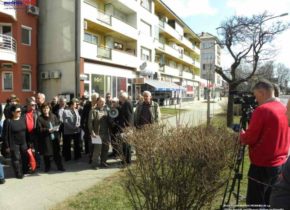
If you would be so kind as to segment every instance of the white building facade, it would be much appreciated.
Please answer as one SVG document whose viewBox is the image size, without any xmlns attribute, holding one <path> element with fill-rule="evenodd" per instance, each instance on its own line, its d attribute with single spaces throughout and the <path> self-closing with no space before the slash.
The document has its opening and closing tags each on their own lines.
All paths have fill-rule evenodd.
<svg viewBox="0 0 290 210">
<path fill-rule="evenodd" d="M 180 96 L 184 97 L 193 98 L 199 89 L 199 82 L 195 80 L 195 75 L 199 75 L 200 67 L 200 49 L 200 39 L 182 20 L 161 1 L 143 0 L 79 0 L 67 1 L 40 1 L 39 5 L 40 9 L 39 68 L 40 72 L 39 79 L 40 90 L 44 92 L 49 98 L 59 94 L 68 94 L 76 96 L 89 95 L 96 92 L 104 96 L 108 91 L 115 97 L 120 90 L 127 91 L 133 98 L 142 91 L 142 84 L 146 84 L 146 79 L 166 82 L 173 87 L 180 86 Z M 137 78 L 144 78 L 141 83 Z"/>
<path fill-rule="evenodd" d="M 203 95 L 205 95 L 206 91 L 208 88 L 212 90 L 211 93 L 212 97 L 215 97 L 220 95 L 220 91 L 224 90 L 223 89 L 223 80 L 221 76 L 219 74 L 215 73 L 215 68 L 217 67 L 221 67 L 221 47 L 220 42 L 217 37 L 209 33 L 204 32 L 200 35 L 201 43 L 201 57 L 200 61 L 201 77 L 204 80 L 201 80 L 201 86 L 204 90 L 202 94 Z"/>
</svg>

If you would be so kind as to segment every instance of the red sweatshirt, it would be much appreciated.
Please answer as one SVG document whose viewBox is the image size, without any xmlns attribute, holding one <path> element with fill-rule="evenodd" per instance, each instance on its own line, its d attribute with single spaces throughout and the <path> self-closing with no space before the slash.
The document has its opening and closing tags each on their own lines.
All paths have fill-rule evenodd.
<svg viewBox="0 0 290 210">
<path fill-rule="evenodd" d="M 250 121 L 249 126 L 245 133 L 240 134 L 242 144 L 243 143 L 249 145 L 249 153 L 250 159 L 252 164 L 265 167 L 276 166 L 282 165 L 286 161 L 288 153 L 290 141 L 288 135 L 288 120 L 286 114 L 286 107 L 278 101 L 272 101 L 261 105 L 256 108 L 253 113 Z"/>
</svg>

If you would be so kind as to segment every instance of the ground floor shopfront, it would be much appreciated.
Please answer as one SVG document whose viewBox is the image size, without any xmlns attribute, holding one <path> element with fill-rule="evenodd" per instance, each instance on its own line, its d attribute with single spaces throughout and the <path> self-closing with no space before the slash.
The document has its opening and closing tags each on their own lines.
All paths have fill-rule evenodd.
<svg viewBox="0 0 290 210">
<path fill-rule="evenodd" d="M 82 95 L 86 95 L 89 96 L 93 93 L 98 93 L 102 96 L 105 96 L 106 93 L 111 93 L 112 97 L 117 97 L 120 91 L 126 91 L 131 97 L 133 94 L 133 78 L 137 77 L 135 69 L 129 69 L 101 64 L 85 62 L 84 65 L 84 74 L 87 76 L 83 83 L 84 86 Z"/>
<path fill-rule="evenodd" d="M 153 77 L 144 76 L 140 76 L 140 72 L 133 69 L 110 65 L 100 63 L 86 62 L 86 60 L 81 68 L 83 73 L 85 77 L 81 84 L 81 91 L 80 96 L 85 95 L 89 97 L 94 93 L 98 93 L 102 96 L 105 96 L 106 93 L 111 93 L 112 97 L 117 97 L 120 91 L 127 91 L 132 100 L 135 100 L 137 95 L 140 94 L 148 87 L 148 90 L 154 92 L 154 87 L 149 88 L 144 81 L 144 79 L 156 81 L 159 80 L 153 80 Z M 173 101 L 177 101 L 177 99 L 183 99 L 187 101 L 190 100 L 199 99 L 200 91 L 199 86 L 199 82 L 195 81 L 170 77 L 165 78 L 160 78 L 159 81 L 161 80 L 160 84 L 166 86 L 178 86 L 181 88 L 176 88 L 171 91 L 170 98 Z M 165 91 L 156 90 L 155 92 L 159 92 L 158 95 L 162 95 Z M 139 79 L 143 79 L 141 84 Z"/>
</svg>

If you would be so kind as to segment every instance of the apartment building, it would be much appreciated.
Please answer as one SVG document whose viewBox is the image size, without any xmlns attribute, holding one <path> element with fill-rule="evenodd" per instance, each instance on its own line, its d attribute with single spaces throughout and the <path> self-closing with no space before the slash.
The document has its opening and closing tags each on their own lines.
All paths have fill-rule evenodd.
<svg viewBox="0 0 290 210">
<path fill-rule="evenodd" d="M 25 102 L 26 98 L 34 94 L 37 89 L 37 29 L 38 9 L 35 5 L 37 1 L 10 1 L 0 0 L 0 78 L 0 102 L 4 103 L 11 94 L 16 94 L 19 98 L 21 102 Z"/>
<path fill-rule="evenodd" d="M 39 5 L 41 13 L 40 17 L 39 48 L 40 90 L 47 94 L 49 98 L 57 94 L 68 95 L 88 95 L 97 92 L 103 95 L 108 92 L 112 92 L 112 96 L 116 96 L 120 90 L 125 90 L 133 97 L 144 89 L 144 85 L 154 91 L 172 92 L 171 97 L 193 97 L 199 85 L 194 76 L 199 73 L 200 39 L 183 21 L 160 0 L 76 0 L 74 1 L 41 1 Z"/>
<path fill-rule="evenodd" d="M 223 80 L 221 76 L 219 74 L 215 73 L 215 67 L 221 67 L 221 47 L 220 42 L 217 37 L 211 34 L 206 32 L 202 32 L 200 36 L 201 44 L 201 49 L 200 47 L 201 53 L 200 65 L 201 71 L 201 78 L 204 79 L 201 83 L 201 89 L 202 87 L 205 93 L 208 87 L 209 88 L 213 90 L 212 92 L 212 96 L 219 96 L 220 91 L 223 90 Z"/>
</svg>

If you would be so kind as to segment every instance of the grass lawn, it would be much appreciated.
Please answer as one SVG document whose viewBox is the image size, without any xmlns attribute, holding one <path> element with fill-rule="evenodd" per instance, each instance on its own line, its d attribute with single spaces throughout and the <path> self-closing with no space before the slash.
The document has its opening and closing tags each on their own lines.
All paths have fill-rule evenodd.
<svg viewBox="0 0 290 210">
<path fill-rule="evenodd" d="M 160 107 L 161 115 L 163 120 L 164 119 L 170 117 L 175 116 L 183 112 L 184 112 L 189 110 L 184 109 L 180 109 L 170 108 Z"/>
<path fill-rule="evenodd" d="M 249 160 L 247 147 L 246 147 L 244 155 L 244 156 L 243 176 L 240 182 L 240 200 L 239 204 L 243 205 L 244 203 L 245 205 L 245 201 L 247 186 L 247 174 L 249 167 L 250 163 Z M 218 126 L 225 125 L 226 123 L 226 114 L 222 113 L 222 114 L 215 115 L 211 122 L 214 126 Z M 236 180 L 236 182 L 234 190 L 232 194 L 231 195 L 231 201 L 230 203 L 234 205 L 236 201 L 236 197 L 237 189 L 238 183 L 237 185 L 238 180 Z M 220 193 L 220 197 L 215 201 L 215 208 L 219 208 L 222 202 L 223 194 L 225 190 L 224 188 Z M 239 124 L 240 120 L 240 117 L 238 116 L 234 116 L 234 122 L 235 124 Z M 235 171 L 233 170 L 231 171 L 232 177 L 235 173 Z M 233 178 L 232 178 L 231 178 L 229 184 L 232 185 Z M 227 198 L 228 198 L 229 193 L 228 191 L 226 199 Z M 230 188 L 231 187 L 227 188 L 230 189 Z M 227 178 L 229 177 L 224 177 Z"/>
<path fill-rule="evenodd" d="M 131 209 L 129 202 L 122 187 L 120 182 L 121 178 L 120 178 L 123 174 L 121 171 L 106 179 L 102 182 L 87 190 L 77 194 L 77 195 L 57 205 L 51 210 L 113 210 L 111 209 L 118 210 L 127 210 Z"/>
<path fill-rule="evenodd" d="M 121 171 L 112 176 L 104 180 L 104 181 L 85 191 L 80 193 L 56 206 L 51 210 L 94 210 L 112 210 L 110 209 L 119 210 L 127 210 L 131 209 L 129 201 L 121 185 L 121 177 L 125 174 Z M 249 161 L 247 152 L 245 152 L 244 157 L 245 157 L 243 174 L 243 178 L 241 181 L 241 188 L 240 193 L 243 198 L 246 194 L 247 182 L 247 173 L 249 165 Z M 225 114 L 221 114 L 216 116 L 212 119 L 212 123 L 219 126 L 226 123 L 226 118 Z M 223 188 L 220 192 L 218 197 L 214 201 L 212 209 L 217 209 L 221 206 L 224 190 Z M 237 184 L 234 192 L 232 195 L 231 204 L 235 204 L 235 197 L 234 195 L 237 189 Z M 235 117 L 234 121 L 239 123 L 239 117 Z M 171 109 L 165 108 L 161 108 L 170 112 L 171 112 Z M 239 204 L 244 204 L 246 200 L 242 200 Z M 225 177 L 226 180 L 229 177 Z M 231 178 L 230 185 L 232 182 Z M 234 174 L 234 171 L 231 172 Z"/>
</svg>

